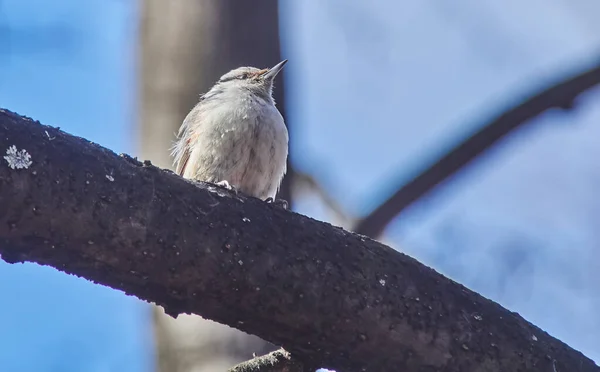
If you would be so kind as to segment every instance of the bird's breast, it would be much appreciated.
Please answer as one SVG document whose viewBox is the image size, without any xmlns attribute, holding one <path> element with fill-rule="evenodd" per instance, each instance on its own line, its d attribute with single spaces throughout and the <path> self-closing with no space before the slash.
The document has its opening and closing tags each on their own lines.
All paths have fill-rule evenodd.
<svg viewBox="0 0 600 372">
<path fill-rule="evenodd" d="M 286 163 L 288 151 L 288 133 L 282 117 L 278 110 L 271 104 L 267 104 L 256 98 L 247 98 L 231 113 L 229 124 L 222 127 L 221 136 L 227 148 L 222 152 L 228 152 L 228 163 L 224 177 L 232 184 L 245 193 L 263 199 L 270 197 L 274 197 L 286 169 Z"/>
</svg>

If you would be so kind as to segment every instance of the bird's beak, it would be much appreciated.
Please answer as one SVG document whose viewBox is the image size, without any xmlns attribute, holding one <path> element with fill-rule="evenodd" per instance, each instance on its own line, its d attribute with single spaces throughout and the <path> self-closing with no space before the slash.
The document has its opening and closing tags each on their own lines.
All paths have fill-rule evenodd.
<svg viewBox="0 0 600 372">
<path fill-rule="evenodd" d="M 283 60 L 271 68 L 267 70 L 267 72 L 262 76 L 266 80 L 273 80 L 282 69 L 287 62 L 289 60 Z"/>
</svg>

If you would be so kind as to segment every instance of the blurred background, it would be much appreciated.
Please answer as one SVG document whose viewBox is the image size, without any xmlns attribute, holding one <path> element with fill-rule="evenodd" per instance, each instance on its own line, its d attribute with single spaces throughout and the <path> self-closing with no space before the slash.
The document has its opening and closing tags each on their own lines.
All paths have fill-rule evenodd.
<svg viewBox="0 0 600 372">
<path fill-rule="evenodd" d="M 276 84 L 276 99 L 286 118 L 291 138 L 290 171 L 280 192 L 297 212 L 369 234 L 510 309 L 600 363 L 600 231 L 597 224 L 600 218 L 600 91 L 596 89 L 581 97 L 574 112 L 547 112 L 503 139 L 499 144 L 390 220 L 361 230 L 361 223 L 398 189 L 495 116 L 545 86 L 585 67 L 600 57 L 600 2 L 593 0 L 464 0 L 456 3 L 443 0 L 362 1 L 354 0 L 264 0 L 249 2 L 226 0 L 0 0 L 0 106 L 98 143 L 117 152 L 126 152 L 164 167 L 172 166 L 167 151 L 181 122 L 197 100 L 224 72 L 244 64 L 268 68 L 285 57 L 290 60 Z M 171 319 L 161 309 L 114 290 L 48 268 L 30 264 L 9 265 L 0 260 L 0 371 L 119 371 L 202 372 L 223 371 L 234 364 L 274 348 L 261 340 L 192 315 Z"/>
</svg>

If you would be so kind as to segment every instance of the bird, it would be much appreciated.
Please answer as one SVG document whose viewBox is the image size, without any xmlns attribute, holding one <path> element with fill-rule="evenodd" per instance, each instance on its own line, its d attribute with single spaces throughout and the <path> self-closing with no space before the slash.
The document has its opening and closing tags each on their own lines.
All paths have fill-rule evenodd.
<svg viewBox="0 0 600 372">
<path fill-rule="evenodd" d="M 171 150 L 177 174 L 188 179 L 207 182 L 269 202 L 273 202 L 287 208 L 287 202 L 275 198 L 287 169 L 289 135 L 283 118 L 276 105 L 273 95 L 273 82 L 288 60 L 284 60 L 270 68 L 240 67 L 232 70 L 221 76 L 211 89 L 200 97 L 199 101 L 186 116 L 178 131 L 176 140 Z"/>
</svg>

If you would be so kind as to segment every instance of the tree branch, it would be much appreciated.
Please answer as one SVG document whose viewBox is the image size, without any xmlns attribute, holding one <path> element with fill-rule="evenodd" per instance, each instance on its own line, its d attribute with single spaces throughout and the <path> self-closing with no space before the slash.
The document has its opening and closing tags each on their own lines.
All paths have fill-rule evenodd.
<svg viewBox="0 0 600 372">
<path fill-rule="evenodd" d="M 428 193 L 435 187 L 455 174 L 484 152 L 493 146 L 510 133 L 551 108 L 568 109 L 573 108 L 575 99 L 583 93 L 600 83 L 600 60 L 584 71 L 569 77 L 544 89 L 540 92 L 534 94 L 528 99 L 494 118 L 488 123 L 481 125 L 477 131 L 413 179 L 401 187 L 390 197 L 354 226 L 353 231 L 375 238 L 379 237 L 387 225 L 408 206 Z"/>
<path fill-rule="evenodd" d="M 594 362 L 511 312 L 435 272 L 411 258 L 377 242 L 241 194 L 236 195 L 213 185 L 188 181 L 172 173 L 114 153 L 93 143 L 0 109 L 0 151 L 12 149 L 0 163 L 0 256 L 9 263 L 28 261 L 51 266 L 163 306 L 169 314 L 194 313 L 256 335 L 284 348 L 307 367 L 323 367 L 343 371 L 551 371 L 554 363 L 558 371 L 600 372 Z M 13 149 L 30 153 L 32 165 L 23 160 L 24 169 L 11 169 L 18 161 Z"/>
</svg>

